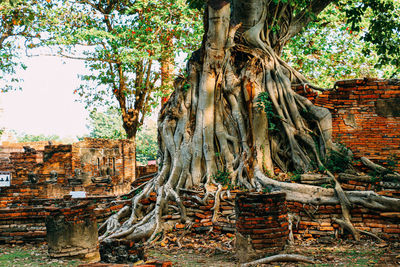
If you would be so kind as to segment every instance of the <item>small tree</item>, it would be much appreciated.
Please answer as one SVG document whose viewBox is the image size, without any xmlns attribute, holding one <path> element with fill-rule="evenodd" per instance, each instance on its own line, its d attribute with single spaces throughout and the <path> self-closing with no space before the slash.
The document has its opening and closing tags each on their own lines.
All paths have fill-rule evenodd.
<svg viewBox="0 0 400 267">
<path fill-rule="evenodd" d="M 41 26 L 51 35 L 42 45 L 58 46 L 57 55 L 68 58 L 84 60 L 91 74 L 80 75 L 84 83 L 75 92 L 79 94 L 88 107 L 92 108 L 98 105 L 113 106 L 116 100 L 121 113 L 124 128 L 128 139 L 134 139 L 139 128 L 143 123 L 145 116 L 157 102 L 157 93 L 169 86 L 169 82 L 163 82 L 160 88 L 160 61 L 164 64 L 174 58 L 174 52 L 193 48 L 193 42 L 198 38 L 202 27 L 196 26 L 196 22 L 188 19 L 188 17 L 195 17 L 198 13 L 188 8 L 183 1 L 146 1 L 115 1 L 99 2 L 87 0 L 81 1 L 66 2 L 61 6 L 54 5 L 49 13 L 48 22 Z M 163 81 L 168 80 L 165 76 Z"/>
</svg>

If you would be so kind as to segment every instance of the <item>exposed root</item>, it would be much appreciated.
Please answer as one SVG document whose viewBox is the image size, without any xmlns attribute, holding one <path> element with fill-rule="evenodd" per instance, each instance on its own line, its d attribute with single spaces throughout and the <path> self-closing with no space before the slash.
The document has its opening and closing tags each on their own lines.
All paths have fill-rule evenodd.
<svg viewBox="0 0 400 267">
<path fill-rule="evenodd" d="M 296 225 L 296 229 L 298 226 L 299 221 L 300 223 L 300 218 L 297 214 L 293 214 L 289 213 L 288 215 L 288 219 L 289 225 L 288 224 L 289 232 L 289 240 L 290 244 L 294 244 L 293 227 L 294 222 Z"/>
<path fill-rule="evenodd" d="M 217 191 L 215 195 L 214 205 L 212 209 L 210 210 L 213 210 L 213 214 L 212 221 L 214 224 L 217 222 L 219 210 L 220 204 L 220 197 L 222 189 L 222 185 L 220 184 L 219 183 Z"/>
<path fill-rule="evenodd" d="M 369 168 L 379 173 L 384 174 L 390 174 L 394 177 L 397 177 L 399 180 L 400 178 L 400 174 L 396 172 L 394 172 L 378 164 L 372 162 L 372 161 L 365 157 L 362 157 L 360 158 L 362 163 Z"/>
<path fill-rule="evenodd" d="M 273 262 L 304 262 L 313 264 L 315 263 L 313 259 L 306 257 L 302 255 L 292 254 L 280 254 L 276 255 L 264 258 L 250 262 L 239 265 L 242 267 L 255 266 L 256 266 L 260 264 L 267 264 Z"/>
</svg>

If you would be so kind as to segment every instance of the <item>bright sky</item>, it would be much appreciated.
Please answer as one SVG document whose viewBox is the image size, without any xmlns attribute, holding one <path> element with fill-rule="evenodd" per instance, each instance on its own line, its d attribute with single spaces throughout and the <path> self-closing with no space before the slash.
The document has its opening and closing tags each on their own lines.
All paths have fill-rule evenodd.
<svg viewBox="0 0 400 267">
<path fill-rule="evenodd" d="M 88 113 L 84 108 L 84 104 L 74 101 L 79 97 L 72 93 L 79 85 L 79 80 L 76 74 L 85 72 L 84 63 L 76 60 L 65 60 L 55 57 L 42 57 L 27 58 L 25 62 L 28 68 L 26 71 L 19 71 L 18 76 L 25 80 L 21 83 L 22 91 L 3 93 L 0 94 L 0 105 L 4 110 L 0 126 L 30 134 L 43 134 L 48 135 L 55 134 L 62 138 L 80 136 L 88 132 L 86 126 L 86 120 Z"/>
</svg>

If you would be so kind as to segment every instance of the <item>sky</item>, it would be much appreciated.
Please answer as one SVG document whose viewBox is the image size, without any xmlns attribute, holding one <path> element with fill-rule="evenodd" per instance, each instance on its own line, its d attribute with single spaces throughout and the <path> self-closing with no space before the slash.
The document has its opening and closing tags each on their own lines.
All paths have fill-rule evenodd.
<svg viewBox="0 0 400 267">
<path fill-rule="evenodd" d="M 88 133 L 88 129 L 86 128 L 88 113 L 84 108 L 84 104 L 76 101 L 79 97 L 72 92 L 79 86 L 80 81 L 77 75 L 85 72 L 84 62 L 76 60 L 65 60 L 57 57 L 53 57 L 37 56 L 39 57 L 26 58 L 24 61 L 27 66 L 27 70 L 19 70 L 17 76 L 24 80 L 21 84 L 22 90 L 0 94 L 0 105 L 3 109 L 3 114 L 0 122 L 0 126 L 16 130 L 18 133 L 23 132 L 36 135 L 42 134 L 47 135 L 57 135 L 63 138 L 69 138 L 83 135 Z"/>
</svg>

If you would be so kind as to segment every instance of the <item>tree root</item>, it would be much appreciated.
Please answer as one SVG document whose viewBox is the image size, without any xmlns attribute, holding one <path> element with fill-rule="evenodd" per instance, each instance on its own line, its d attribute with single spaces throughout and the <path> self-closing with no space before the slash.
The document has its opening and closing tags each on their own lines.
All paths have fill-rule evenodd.
<svg viewBox="0 0 400 267">
<path fill-rule="evenodd" d="M 342 227 L 342 229 L 346 229 L 351 232 L 353 236 L 358 235 L 358 237 L 360 233 L 366 235 L 367 235 L 376 239 L 380 242 L 383 243 L 387 243 L 382 239 L 380 238 L 376 235 L 370 232 L 362 230 L 356 229 L 350 225 L 345 221 L 337 218 L 333 218 L 331 219 Z M 355 233 L 353 232 L 354 230 L 355 232 Z"/>
<path fill-rule="evenodd" d="M 280 254 L 276 255 L 264 258 L 250 262 L 239 265 L 242 267 L 255 266 L 261 264 L 265 264 L 273 262 L 302 262 L 314 264 L 315 263 L 313 259 L 306 257 L 302 255 L 292 254 Z"/>
<path fill-rule="evenodd" d="M 396 172 L 390 170 L 380 165 L 373 162 L 367 158 L 365 157 L 361 157 L 361 162 L 367 167 L 377 172 L 385 175 L 395 179 L 399 179 L 400 181 L 400 174 Z"/>
<path fill-rule="evenodd" d="M 296 225 L 296 229 L 298 226 L 299 221 L 300 223 L 300 218 L 297 214 L 293 214 L 289 213 L 288 216 L 288 220 L 289 226 L 288 224 L 289 232 L 289 240 L 290 244 L 294 244 L 293 227 L 294 222 Z"/>
</svg>

